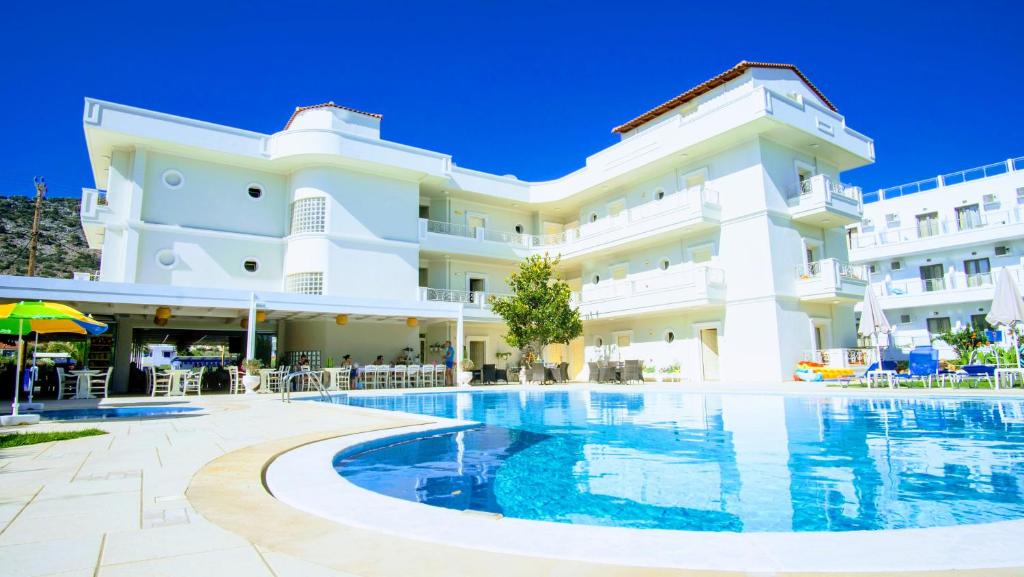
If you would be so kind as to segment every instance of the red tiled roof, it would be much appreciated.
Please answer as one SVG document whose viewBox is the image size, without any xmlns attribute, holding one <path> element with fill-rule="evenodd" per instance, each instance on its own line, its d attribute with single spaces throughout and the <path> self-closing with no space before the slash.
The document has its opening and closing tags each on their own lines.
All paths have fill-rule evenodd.
<svg viewBox="0 0 1024 577">
<path fill-rule="evenodd" d="M 333 102 L 324 103 L 307 106 L 297 107 L 289 119 L 283 130 L 287 130 L 298 115 L 302 112 L 306 110 L 324 108 L 336 108 L 364 115 L 378 119 L 382 119 L 382 114 L 373 113 L 362 111 L 348 107 L 337 105 Z"/>
<path fill-rule="evenodd" d="M 633 129 L 663 114 L 740 76 L 747 70 L 751 68 L 766 68 L 791 70 L 833 111 L 838 112 L 837 108 L 831 103 L 795 65 L 782 63 L 775 63 L 742 61 L 728 70 L 692 88 L 670 100 L 631 120 L 613 129 L 613 133 L 623 133 Z"/>
</svg>

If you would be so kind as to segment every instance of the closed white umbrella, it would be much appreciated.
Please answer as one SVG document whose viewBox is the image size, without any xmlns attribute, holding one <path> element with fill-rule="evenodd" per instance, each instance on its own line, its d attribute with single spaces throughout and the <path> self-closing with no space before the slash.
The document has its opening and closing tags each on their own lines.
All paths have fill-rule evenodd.
<svg viewBox="0 0 1024 577">
<path fill-rule="evenodd" d="M 879 303 L 875 294 L 870 285 L 866 289 L 862 308 L 860 322 L 858 328 L 858 333 L 862 336 L 872 336 L 875 340 L 878 362 L 878 369 L 882 370 L 882 363 L 880 339 L 880 335 L 887 335 L 892 332 L 892 328 L 887 319 Z"/>
<path fill-rule="evenodd" d="M 1004 326 L 1009 329 L 1017 359 L 1017 365 L 1020 369 L 1021 361 L 1016 336 L 1015 326 L 1019 323 L 1024 323 L 1024 307 L 1018 287 L 1011 273 L 1007 268 L 1002 268 L 995 289 L 994 296 L 990 311 L 986 316 L 986 320 L 991 324 L 997 326 Z"/>
</svg>

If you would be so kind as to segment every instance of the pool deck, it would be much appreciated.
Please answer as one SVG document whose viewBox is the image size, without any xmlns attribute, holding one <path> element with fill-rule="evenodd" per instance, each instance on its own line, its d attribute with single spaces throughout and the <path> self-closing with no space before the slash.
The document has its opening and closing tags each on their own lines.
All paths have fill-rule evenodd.
<svg viewBox="0 0 1024 577">
<path fill-rule="evenodd" d="M 205 408 L 203 412 L 149 419 L 64 423 L 47 422 L 18 430 L 65 430 L 99 426 L 110 435 L 0 450 L 0 576 L 237 575 L 255 576 L 516 575 L 600 575 L 889 575 L 897 572 L 737 571 L 705 567 L 686 569 L 558 557 L 530 556 L 510 550 L 468 548 L 455 529 L 438 525 L 434 539 L 419 539 L 378 527 L 374 518 L 345 523 L 306 513 L 281 502 L 267 491 L 264 478 L 269 463 L 292 449 L 328 439 L 343 442 L 437 425 L 438 419 L 341 406 L 299 402 L 284 404 L 276 396 L 189 396 L 189 404 Z M 963 538 L 947 545 L 948 570 L 902 572 L 908 575 L 1024 575 L 1024 567 L 1006 566 L 1024 536 L 1015 523 L 1006 524 L 998 541 L 983 544 L 973 527 L 964 527 Z M 1023 398 L 1024 391 L 838 389 L 814 383 L 783 383 L 775 386 L 658 384 L 628 387 L 629 391 L 670 390 L 750 392 L 819 392 L 838 395 L 918 396 L 932 394 L 994 398 Z M 956 564 L 956 552 L 983 546 L 1008 551 L 1006 558 L 992 558 L 993 569 L 966 569 Z M 392 500 L 401 504 L 479 523 L 494 522 L 476 514 L 455 512 Z M 108 399 L 103 405 L 151 403 L 150 397 Z M 72 408 L 96 403 L 69 401 L 48 404 L 48 408 Z M 568 385 L 620 391 L 626 387 L 605 385 Z M 871 558 L 872 550 L 836 552 Z M 501 386 L 492 389 L 543 390 L 539 387 Z M 711 559 L 717 552 L 712 549 L 695 552 Z M 609 543 L 609 549 L 628 548 L 628 543 Z"/>
</svg>

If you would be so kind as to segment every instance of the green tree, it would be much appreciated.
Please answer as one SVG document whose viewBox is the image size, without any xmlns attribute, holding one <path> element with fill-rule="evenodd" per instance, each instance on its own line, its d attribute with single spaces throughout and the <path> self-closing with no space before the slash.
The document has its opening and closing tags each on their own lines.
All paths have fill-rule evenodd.
<svg viewBox="0 0 1024 577">
<path fill-rule="evenodd" d="M 571 292 L 567 283 L 558 276 L 555 270 L 559 262 L 559 257 L 550 257 L 546 255 L 532 255 L 521 262 L 518 270 L 508 277 L 507 282 L 513 293 L 506 297 L 493 297 L 490 304 L 493 311 L 504 319 L 508 331 L 504 338 L 509 345 L 517 349 L 532 347 L 540 354 L 546 345 L 553 343 L 567 344 L 582 333 L 582 323 L 578 310 L 570 304 Z"/>
</svg>

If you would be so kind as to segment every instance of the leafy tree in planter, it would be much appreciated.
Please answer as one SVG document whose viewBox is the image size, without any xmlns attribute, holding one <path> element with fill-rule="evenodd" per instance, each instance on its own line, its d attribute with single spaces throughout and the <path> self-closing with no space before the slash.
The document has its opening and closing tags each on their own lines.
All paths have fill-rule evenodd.
<svg viewBox="0 0 1024 577">
<path fill-rule="evenodd" d="M 546 345 L 553 343 L 567 344 L 582 333 L 582 323 L 578 310 L 570 304 L 571 291 L 568 284 L 554 273 L 560 258 L 546 255 L 532 255 L 521 262 L 518 270 L 508 277 L 507 282 L 512 290 L 512 295 L 507 297 L 492 297 L 490 304 L 493 311 L 503 318 L 508 330 L 504 338 L 509 345 L 517 349 L 532 347 L 540 353 Z"/>
</svg>

